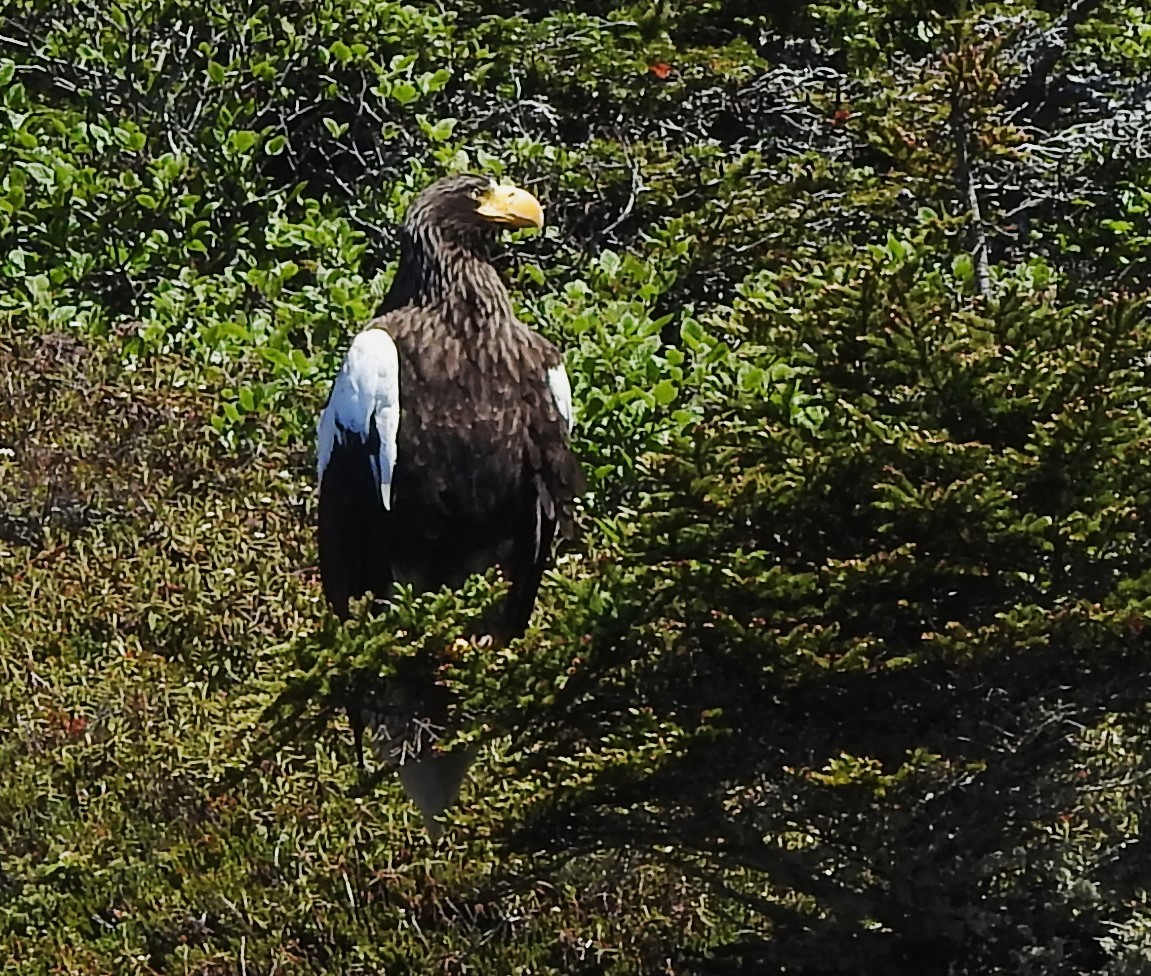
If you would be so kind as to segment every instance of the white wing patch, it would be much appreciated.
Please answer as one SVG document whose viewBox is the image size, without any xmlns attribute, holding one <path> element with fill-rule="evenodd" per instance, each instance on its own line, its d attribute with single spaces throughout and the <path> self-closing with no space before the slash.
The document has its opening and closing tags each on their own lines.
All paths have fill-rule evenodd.
<svg viewBox="0 0 1151 976">
<path fill-rule="evenodd" d="M 379 437 L 379 451 L 370 459 L 384 509 L 390 509 L 392 483 L 397 454 L 397 438 L 400 416 L 398 353 L 393 339 L 381 329 L 372 328 L 359 333 L 353 341 L 334 383 L 331 395 L 317 424 L 317 476 L 321 486 L 335 443 L 343 443 L 347 434 L 354 434 L 366 441 L 374 424 Z"/>
<path fill-rule="evenodd" d="M 570 382 L 562 363 L 547 370 L 547 381 L 557 408 L 565 422 L 569 433 L 572 431 L 574 423 L 572 392 Z"/>
</svg>

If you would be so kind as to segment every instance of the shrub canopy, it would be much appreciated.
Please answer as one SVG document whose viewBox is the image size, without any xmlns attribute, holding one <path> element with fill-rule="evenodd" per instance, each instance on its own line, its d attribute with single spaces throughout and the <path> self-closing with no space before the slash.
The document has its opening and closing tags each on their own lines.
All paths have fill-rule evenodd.
<svg viewBox="0 0 1151 976">
<path fill-rule="evenodd" d="M 0 942 L 12 973 L 199 973 L 704 974 L 1143 973 L 1151 958 L 1146 811 L 1151 731 L 1146 700 L 1151 432 L 1148 100 L 1151 10 L 1097 0 L 929 6 L 903 2 L 579 4 L 232 3 L 138 0 L 82 5 L 13 0 L 0 23 L 0 720 Z M 508 649 L 449 653 L 502 583 L 477 577 L 460 593 L 402 594 L 389 614 L 337 623 L 324 607 L 315 572 L 312 424 L 352 332 L 373 314 L 395 268 L 395 226 L 410 196 L 440 174 L 468 169 L 529 185 L 548 207 L 549 230 L 512 239 L 502 260 L 522 318 L 564 347 L 578 405 L 577 445 L 590 479 L 579 531 L 547 578 L 531 631 Z M 434 667 L 459 698 L 457 735 L 484 743 L 478 768 L 442 844 L 429 847 L 396 784 L 357 769 L 339 699 L 350 681 L 409 663 Z"/>
</svg>

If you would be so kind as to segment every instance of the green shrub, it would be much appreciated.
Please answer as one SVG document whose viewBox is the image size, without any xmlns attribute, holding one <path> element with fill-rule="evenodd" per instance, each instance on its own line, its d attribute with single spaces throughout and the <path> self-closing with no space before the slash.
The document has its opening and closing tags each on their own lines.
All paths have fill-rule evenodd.
<svg viewBox="0 0 1151 976">
<path fill-rule="evenodd" d="M 1135 973 L 1147 968 L 1146 803 L 1147 422 L 1145 9 L 1130 4 L 1008 5 L 941 17 L 916 4 L 499 4 L 410 5 L 381 0 L 276 5 L 147 0 L 77 6 L 16 0 L 0 28 L 0 833 L 0 946 L 12 973 L 716 973 Z M 547 578 L 531 631 L 507 650 L 457 643 L 498 582 L 400 600 L 386 615 L 339 625 L 325 612 L 314 565 L 311 429 L 348 337 L 373 314 L 393 274 L 396 221 L 413 193 L 438 174 L 468 167 L 532 186 L 547 207 L 548 231 L 515 239 L 501 258 L 522 318 L 564 347 L 578 402 L 576 444 L 590 476 L 579 529 Z M 358 674 L 423 667 L 457 696 L 455 735 L 482 743 L 481 759 L 441 846 L 429 846 L 394 784 L 357 767 L 340 701 Z"/>
</svg>

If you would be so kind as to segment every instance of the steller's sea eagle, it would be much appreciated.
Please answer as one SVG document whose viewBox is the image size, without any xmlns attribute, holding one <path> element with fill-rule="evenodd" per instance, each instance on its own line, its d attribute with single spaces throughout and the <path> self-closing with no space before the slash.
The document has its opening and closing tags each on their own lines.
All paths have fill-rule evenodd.
<svg viewBox="0 0 1151 976">
<path fill-rule="evenodd" d="M 573 408 L 569 382 L 557 347 L 516 319 L 506 290 L 488 255 L 501 229 L 543 226 L 542 206 L 530 192 L 471 174 L 440 179 L 415 197 L 402 223 L 399 267 L 379 315 L 353 339 L 318 423 L 319 561 L 324 592 L 336 615 L 347 617 L 349 600 L 368 594 L 387 601 L 395 582 L 411 584 L 417 591 L 460 585 L 470 575 L 497 566 L 509 583 L 508 595 L 487 628 L 494 641 L 507 642 L 525 631 L 557 529 L 567 524 L 583 477 L 569 440 Z M 406 791 L 419 805 L 432 835 L 439 833 L 434 818 L 454 802 L 471 756 L 407 746 L 390 749 Z M 447 705 L 433 691 L 390 679 L 366 717 L 383 740 L 405 741 L 414 726 L 442 725 Z"/>
</svg>

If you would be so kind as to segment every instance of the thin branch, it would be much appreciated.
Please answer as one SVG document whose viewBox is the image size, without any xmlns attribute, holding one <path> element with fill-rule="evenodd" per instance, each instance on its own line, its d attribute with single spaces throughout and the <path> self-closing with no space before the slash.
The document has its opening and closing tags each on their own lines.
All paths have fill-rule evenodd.
<svg viewBox="0 0 1151 976">
<path fill-rule="evenodd" d="M 962 195 L 967 206 L 971 250 L 978 293 L 985 297 L 991 295 L 987 237 L 978 193 L 971 165 L 969 142 L 970 136 L 966 118 L 961 105 L 961 96 L 955 92 L 952 103 L 951 124 L 956 154 L 956 173 Z"/>
<path fill-rule="evenodd" d="M 1022 83 L 1016 86 L 1021 96 L 1019 110 L 1029 109 L 1032 116 L 1045 99 L 1050 76 L 1075 36 L 1076 29 L 1092 15 L 1102 4 L 1103 0 L 1073 0 L 1064 14 L 1045 35 L 1035 58 L 1032 62 Z"/>
</svg>

